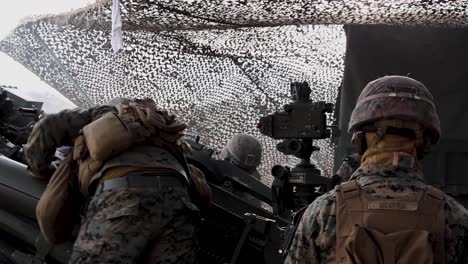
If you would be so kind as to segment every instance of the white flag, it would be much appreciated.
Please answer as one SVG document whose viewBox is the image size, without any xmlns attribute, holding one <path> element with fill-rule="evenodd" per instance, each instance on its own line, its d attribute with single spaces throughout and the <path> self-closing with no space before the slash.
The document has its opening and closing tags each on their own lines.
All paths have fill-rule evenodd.
<svg viewBox="0 0 468 264">
<path fill-rule="evenodd" d="M 112 13 L 112 22 L 111 43 L 114 53 L 118 52 L 123 46 L 123 39 L 122 24 L 121 17 L 120 13 L 119 0 L 113 0 Z"/>
</svg>

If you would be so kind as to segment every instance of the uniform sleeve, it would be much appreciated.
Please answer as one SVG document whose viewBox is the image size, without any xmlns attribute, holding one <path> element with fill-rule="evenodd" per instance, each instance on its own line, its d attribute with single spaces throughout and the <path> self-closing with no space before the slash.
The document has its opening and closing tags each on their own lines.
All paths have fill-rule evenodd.
<svg viewBox="0 0 468 264">
<path fill-rule="evenodd" d="M 447 195 L 447 200 L 445 209 L 446 215 L 445 247 L 446 263 L 468 263 L 468 210 L 455 200 Z"/>
<path fill-rule="evenodd" d="M 309 264 L 322 263 L 325 261 L 329 262 L 335 258 L 336 252 L 336 194 L 334 189 L 316 199 L 306 210 L 300 221 L 293 240 L 284 263 L 287 264 Z"/>
<path fill-rule="evenodd" d="M 111 106 L 99 106 L 87 109 L 78 108 L 70 110 L 64 110 L 56 114 L 47 115 L 43 118 L 35 125 L 26 145 L 24 147 L 24 152 L 25 158 L 32 172 L 35 176 L 49 178 L 49 166 L 57 147 L 64 146 L 71 146 L 74 140 L 79 134 L 82 128 L 105 113 L 117 110 Z"/>
<path fill-rule="evenodd" d="M 320 202 L 316 200 L 307 208 L 302 217 L 295 232 L 293 240 L 290 247 L 286 258 L 284 264 L 312 264 L 319 263 L 318 259 L 319 254 L 317 246 L 315 242 L 316 235 L 319 233 L 319 222 L 317 218 L 318 214 L 318 206 L 316 205 Z"/>
</svg>

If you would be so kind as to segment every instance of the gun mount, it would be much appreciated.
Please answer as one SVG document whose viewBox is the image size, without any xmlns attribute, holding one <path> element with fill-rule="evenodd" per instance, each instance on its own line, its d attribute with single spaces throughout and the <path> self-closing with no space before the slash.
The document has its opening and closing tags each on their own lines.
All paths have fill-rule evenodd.
<svg viewBox="0 0 468 264">
<path fill-rule="evenodd" d="M 276 165 L 272 168 L 271 172 L 274 178 L 272 189 L 273 195 L 274 213 L 284 217 L 290 215 L 291 211 L 296 211 L 312 202 L 315 198 L 331 188 L 331 182 L 329 178 L 321 176 L 321 172 L 310 160 L 312 153 L 320 149 L 313 145 L 313 140 L 330 138 L 331 132 L 326 123 L 326 113 L 333 113 L 333 104 L 324 102 L 312 102 L 310 98 L 311 90 L 307 82 L 295 82 L 291 84 L 291 93 L 292 103 L 284 105 L 284 111 L 275 113 L 261 118 L 258 127 L 261 133 L 274 139 L 283 139 L 283 141 L 277 144 L 277 150 L 286 155 L 292 155 L 300 159 L 300 162 L 292 168 L 280 165 Z"/>
<path fill-rule="evenodd" d="M 21 145 L 26 143 L 29 136 L 35 123 L 40 119 L 43 114 L 41 110 L 42 104 L 43 103 L 28 101 L 5 90 L 0 88 L 0 153 L 14 160 L 23 162 Z"/>
</svg>

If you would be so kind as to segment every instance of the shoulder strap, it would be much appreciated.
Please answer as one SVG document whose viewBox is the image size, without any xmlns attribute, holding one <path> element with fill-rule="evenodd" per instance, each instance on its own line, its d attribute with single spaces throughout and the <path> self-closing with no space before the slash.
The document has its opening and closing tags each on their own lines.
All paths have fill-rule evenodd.
<svg viewBox="0 0 468 264">
<path fill-rule="evenodd" d="M 352 181 L 345 182 L 340 185 L 338 189 L 339 195 L 337 195 L 337 200 L 340 199 L 343 206 L 346 207 L 348 212 L 351 211 L 362 211 L 363 207 L 363 204 L 361 198 L 361 190 L 359 185 L 356 180 L 352 180 Z M 346 222 L 350 221 L 347 218 Z"/>
<path fill-rule="evenodd" d="M 345 182 L 338 186 L 336 190 L 337 203 L 336 228 L 336 237 L 337 241 L 336 252 L 336 263 L 346 263 L 347 261 L 346 245 L 347 239 L 352 232 L 355 225 L 362 225 L 362 211 L 361 192 L 360 188 L 356 180 Z"/>
<path fill-rule="evenodd" d="M 434 263 L 437 264 L 445 263 L 445 199 L 445 194 L 441 191 L 427 184 L 427 189 L 425 192 L 421 206 L 420 217 L 421 221 L 419 227 L 430 231 L 434 236 Z"/>
<path fill-rule="evenodd" d="M 342 183 L 339 187 L 344 199 L 346 200 L 359 195 L 360 191 L 359 186 L 356 181 L 357 180 L 351 180 L 353 181 L 349 181 Z"/>
</svg>

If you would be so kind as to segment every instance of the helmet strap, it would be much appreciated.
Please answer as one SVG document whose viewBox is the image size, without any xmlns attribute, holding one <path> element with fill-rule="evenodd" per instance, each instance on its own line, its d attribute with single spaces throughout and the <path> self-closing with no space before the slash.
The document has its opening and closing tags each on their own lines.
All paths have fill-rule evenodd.
<svg viewBox="0 0 468 264">
<path fill-rule="evenodd" d="M 366 143 L 370 146 L 367 147 L 373 147 L 384 137 L 387 132 L 388 127 L 384 125 L 382 126 L 378 126 L 377 124 L 376 129 L 377 127 L 377 131 L 375 132 L 377 136 L 373 141 Z"/>
<path fill-rule="evenodd" d="M 354 132 L 352 138 L 352 142 L 356 149 L 356 152 L 362 156 L 367 149 L 367 143 L 364 131 L 356 131 L 358 132 Z"/>
<path fill-rule="evenodd" d="M 390 131 L 394 128 L 401 129 L 408 129 L 414 132 L 416 141 L 416 147 L 418 158 L 421 159 L 424 155 L 430 151 L 431 141 L 429 136 L 424 136 L 424 130 L 421 125 L 413 121 L 409 121 L 394 119 L 388 120 L 382 120 L 374 122 L 372 125 L 363 126 L 359 131 L 354 132 L 352 138 L 352 142 L 355 147 L 357 152 L 362 155 L 369 148 L 374 146 Z M 376 133 L 377 137 L 371 142 L 367 142 L 365 135 L 367 131 Z"/>
</svg>

